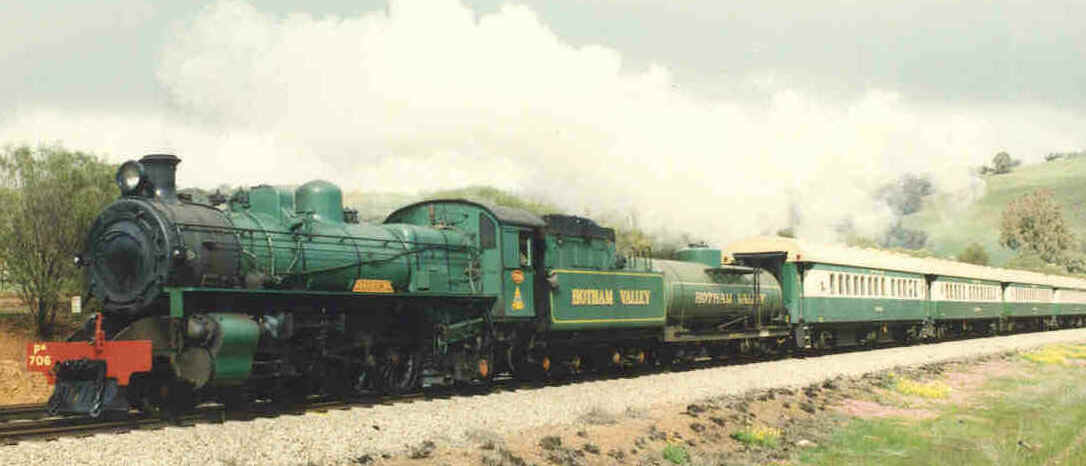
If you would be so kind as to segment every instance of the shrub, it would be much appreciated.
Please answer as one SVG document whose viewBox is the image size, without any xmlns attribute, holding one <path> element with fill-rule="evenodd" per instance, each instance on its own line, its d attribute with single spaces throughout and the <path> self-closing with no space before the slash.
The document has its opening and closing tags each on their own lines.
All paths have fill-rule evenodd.
<svg viewBox="0 0 1086 466">
<path fill-rule="evenodd" d="M 927 398 L 947 398 L 951 389 L 945 383 L 937 381 L 926 382 L 919 382 L 903 377 L 894 377 L 895 382 L 893 386 L 894 390 L 902 394 Z"/>
<path fill-rule="evenodd" d="M 689 455 L 683 447 L 676 444 L 668 443 L 662 451 L 661 454 L 664 459 L 674 464 L 686 464 L 689 460 Z"/>
<path fill-rule="evenodd" d="M 744 444 L 758 446 L 773 448 L 778 447 L 781 433 L 779 429 L 759 426 L 744 430 L 735 432 L 731 434 L 732 438 Z"/>
<path fill-rule="evenodd" d="M 1022 357 L 1032 362 L 1043 364 L 1056 364 L 1065 366 L 1069 364 L 1069 359 L 1086 359 L 1086 345 L 1048 345 L 1037 351 L 1026 353 Z"/>
</svg>

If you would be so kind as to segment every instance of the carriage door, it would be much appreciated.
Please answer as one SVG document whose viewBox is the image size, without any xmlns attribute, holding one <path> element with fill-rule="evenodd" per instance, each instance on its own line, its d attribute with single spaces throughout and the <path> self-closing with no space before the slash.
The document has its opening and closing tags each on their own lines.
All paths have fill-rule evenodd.
<svg viewBox="0 0 1086 466">
<path fill-rule="evenodd" d="M 502 232 L 502 240 L 504 271 L 503 278 L 505 286 L 503 294 L 505 315 L 509 317 L 535 317 L 534 300 L 534 264 L 537 259 L 533 245 L 531 230 L 513 227 L 503 227 Z"/>
</svg>

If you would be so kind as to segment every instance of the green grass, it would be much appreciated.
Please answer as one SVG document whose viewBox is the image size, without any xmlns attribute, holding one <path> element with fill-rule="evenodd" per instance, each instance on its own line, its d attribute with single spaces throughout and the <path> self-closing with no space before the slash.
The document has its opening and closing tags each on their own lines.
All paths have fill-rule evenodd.
<svg viewBox="0 0 1086 466">
<path fill-rule="evenodd" d="M 948 398 L 951 388 L 941 381 L 920 382 L 904 377 L 893 376 L 893 389 L 899 393 L 910 396 L 914 396 L 933 399 Z"/>
<path fill-rule="evenodd" d="M 1053 364 L 1066 366 L 1071 364 L 1070 360 L 1077 359 L 1086 359 L 1086 345 L 1049 345 L 1039 350 L 1022 354 L 1022 358 L 1035 363 L 1046 364 Z"/>
<path fill-rule="evenodd" d="M 802 463 L 825 465 L 855 464 L 866 465 L 990 465 L 1086 464 L 1086 387 L 1081 382 L 1086 369 L 1054 365 L 1033 365 L 1033 373 L 1024 377 L 992 379 L 984 388 L 985 397 L 972 408 L 947 405 L 936 418 L 929 420 L 910 420 L 898 418 L 855 419 L 814 450 L 803 453 L 800 459 Z"/>
<path fill-rule="evenodd" d="M 684 464 L 690 461 L 689 455 L 683 447 L 669 442 L 666 447 L 662 450 L 661 454 L 664 459 L 673 464 Z"/>
<path fill-rule="evenodd" d="M 983 197 L 961 210 L 957 210 L 960 203 L 944 199 L 929 201 L 921 212 L 903 218 L 903 227 L 925 230 L 929 235 L 928 247 L 940 257 L 956 256 L 972 242 L 979 242 L 990 255 L 992 265 L 1003 265 L 1014 256 L 1014 252 L 998 245 L 999 225 L 1003 209 L 1009 201 L 1039 188 L 1051 189 L 1056 200 L 1061 204 L 1064 216 L 1078 239 L 1086 239 L 1086 189 L 1082 189 L 1086 181 L 1086 156 L 1070 159 L 1017 167 L 1012 173 L 1001 175 L 985 176 L 986 188 Z"/>
<path fill-rule="evenodd" d="M 732 438 L 742 443 L 753 446 L 772 448 L 779 446 L 781 431 L 778 429 L 767 427 L 753 427 L 753 428 L 737 431 L 731 434 Z"/>
</svg>

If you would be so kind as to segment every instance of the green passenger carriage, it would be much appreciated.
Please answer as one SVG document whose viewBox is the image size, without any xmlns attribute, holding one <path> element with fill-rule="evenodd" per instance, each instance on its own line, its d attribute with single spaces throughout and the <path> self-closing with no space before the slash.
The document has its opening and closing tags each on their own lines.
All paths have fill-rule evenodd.
<svg viewBox="0 0 1086 466">
<path fill-rule="evenodd" d="M 935 338 L 973 333 L 987 334 L 1024 328 L 1045 329 L 1083 325 L 1086 314 L 1086 280 L 980 266 L 931 258 L 920 258 L 874 250 L 828 245 L 813 245 L 791 238 L 760 237 L 734 243 L 727 248 L 737 261 L 766 268 L 779 277 L 785 291 L 783 299 L 795 326 L 794 333 L 799 346 L 828 347 L 838 345 L 866 344 L 885 339 L 904 341 L 917 338 Z"/>
</svg>

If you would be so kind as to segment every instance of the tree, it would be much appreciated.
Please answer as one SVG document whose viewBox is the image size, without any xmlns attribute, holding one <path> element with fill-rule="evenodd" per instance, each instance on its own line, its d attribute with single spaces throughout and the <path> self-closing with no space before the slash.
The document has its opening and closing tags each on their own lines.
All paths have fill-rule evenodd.
<svg viewBox="0 0 1086 466">
<path fill-rule="evenodd" d="M 924 198 L 934 193 L 934 187 L 927 175 L 904 174 L 896 181 L 883 186 L 875 193 L 875 197 L 885 202 L 897 216 L 902 216 L 912 214 L 921 210 Z"/>
<path fill-rule="evenodd" d="M 64 295 L 78 289 L 81 282 L 72 257 L 82 250 L 87 233 L 96 215 L 117 194 L 113 179 L 114 167 L 89 154 L 69 151 L 57 146 L 34 147 L 5 147 L 0 153 L 0 257 L 5 262 L 10 281 L 32 317 L 39 336 L 45 338 L 50 336 L 56 324 L 56 315 Z"/>
<path fill-rule="evenodd" d="M 925 231 L 905 228 L 900 225 L 900 222 L 897 222 L 886 231 L 878 246 L 885 248 L 899 248 L 913 250 L 923 249 L 926 245 L 928 236 Z"/>
<path fill-rule="evenodd" d="M 994 156 L 992 164 L 991 173 L 998 175 L 1008 173 L 1015 167 L 1021 164 L 1021 160 L 1013 159 L 1006 151 L 1001 151 Z"/>
<path fill-rule="evenodd" d="M 1062 267 L 1044 260 L 1037 254 L 1030 252 L 1022 252 L 1014 257 L 1003 266 L 1010 269 L 1025 270 L 1048 274 L 1065 274 L 1066 270 Z"/>
<path fill-rule="evenodd" d="M 984 247 L 979 244 L 974 242 L 968 246 L 957 256 L 957 260 L 961 262 L 985 266 L 989 264 L 990 257 Z"/>
<path fill-rule="evenodd" d="M 776 232 L 776 236 L 787 238 L 796 238 L 795 230 L 794 227 L 790 227 L 781 229 Z"/>
<path fill-rule="evenodd" d="M 1068 251 L 1072 248 L 1074 239 L 1063 217 L 1060 207 L 1049 190 L 1040 189 L 1009 202 L 1003 211 L 1001 223 L 1000 240 L 1001 245 L 1016 251 L 1034 254 L 1047 263 L 1064 264 Z"/>
</svg>

